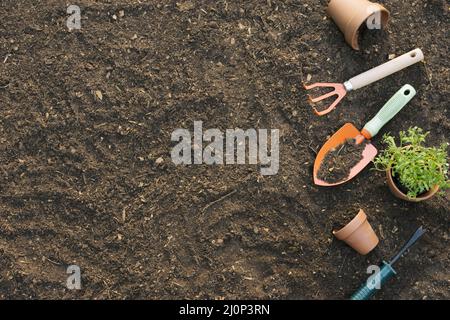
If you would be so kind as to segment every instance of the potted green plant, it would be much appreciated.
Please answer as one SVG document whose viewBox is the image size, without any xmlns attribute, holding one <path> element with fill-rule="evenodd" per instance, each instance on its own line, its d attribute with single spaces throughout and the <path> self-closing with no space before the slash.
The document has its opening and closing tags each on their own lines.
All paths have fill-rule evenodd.
<svg viewBox="0 0 450 320">
<path fill-rule="evenodd" d="M 416 202 L 427 200 L 436 194 L 439 190 L 444 190 L 450 187 L 450 183 L 448 179 L 448 174 L 447 149 L 448 143 L 444 143 L 439 147 L 426 147 L 424 143 L 429 132 L 423 132 L 422 128 L 413 127 L 406 131 L 401 131 L 399 135 L 399 145 L 397 145 L 395 138 L 390 135 L 384 135 L 383 140 L 387 147 L 374 161 L 375 169 L 386 171 L 388 185 L 393 194 L 399 198 L 407 201 Z"/>
</svg>

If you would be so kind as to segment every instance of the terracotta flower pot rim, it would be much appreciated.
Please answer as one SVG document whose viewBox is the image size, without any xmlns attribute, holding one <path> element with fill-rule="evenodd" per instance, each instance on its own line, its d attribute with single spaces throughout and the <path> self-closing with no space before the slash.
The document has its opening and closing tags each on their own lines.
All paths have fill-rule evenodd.
<svg viewBox="0 0 450 320">
<path fill-rule="evenodd" d="M 392 171 L 392 167 L 390 167 L 386 170 L 387 182 L 389 187 L 393 194 L 397 197 L 404 200 L 412 202 L 418 202 L 427 200 L 434 196 L 439 190 L 439 187 L 440 186 L 436 185 L 430 189 L 430 190 L 423 194 L 415 198 L 411 198 L 406 195 L 405 193 L 400 190 L 393 179 Z"/>
<path fill-rule="evenodd" d="M 372 13 L 364 17 L 357 16 L 353 17 L 353 19 L 349 21 L 346 27 L 346 34 L 345 32 L 347 42 L 351 44 L 352 48 L 356 50 L 360 50 L 359 43 L 360 29 L 361 27 L 373 13 Z M 374 4 L 374 6 L 378 6 L 378 10 L 381 14 L 382 27 L 385 28 L 388 23 L 389 19 L 389 12 L 382 6 L 378 4 Z M 356 28 L 354 27 L 352 28 L 353 25 L 359 26 Z"/>
<path fill-rule="evenodd" d="M 339 230 L 333 230 L 333 234 L 340 240 L 343 240 L 347 238 L 354 232 L 367 220 L 367 216 L 363 210 L 360 210 L 358 213 L 349 223 Z"/>
<path fill-rule="evenodd" d="M 381 28 L 385 28 L 388 23 L 390 15 L 389 11 L 384 7 L 381 4 L 367 0 L 330 0 L 328 4 L 327 11 L 328 14 L 333 20 L 344 35 L 346 41 L 354 50 L 359 50 L 358 38 L 359 36 L 359 31 L 361 27 L 371 15 L 377 12 L 381 14 Z"/>
</svg>

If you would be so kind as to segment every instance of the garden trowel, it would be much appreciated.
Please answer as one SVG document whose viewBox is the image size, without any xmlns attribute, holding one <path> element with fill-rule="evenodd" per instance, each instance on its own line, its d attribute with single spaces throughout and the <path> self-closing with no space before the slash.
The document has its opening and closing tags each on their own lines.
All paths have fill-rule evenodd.
<svg viewBox="0 0 450 320">
<path fill-rule="evenodd" d="M 353 124 L 347 123 L 332 136 L 323 146 L 317 155 L 314 165 L 313 174 L 315 184 L 322 186 L 335 186 L 346 182 L 354 177 L 361 171 L 374 159 L 377 154 L 377 149 L 368 141 L 378 133 L 380 129 L 392 119 L 415 95 L 416 91 L 412 86 L 407 84 L 400 89 L 383 107 L 372 120 L 367 123 L 361 131 L 356 128 Z M 361 160 L 350 170 L 348 176 L 337 182 L 331 183 L 321 180 L 318 176 L 319 169 L 324 162 L 326 155 L 330 152 L 337 150 L 348 141 L 354 141 L 355 144 L 358 145 L 366 141 L 367 142 L 361 156 Z"/>
</svg>

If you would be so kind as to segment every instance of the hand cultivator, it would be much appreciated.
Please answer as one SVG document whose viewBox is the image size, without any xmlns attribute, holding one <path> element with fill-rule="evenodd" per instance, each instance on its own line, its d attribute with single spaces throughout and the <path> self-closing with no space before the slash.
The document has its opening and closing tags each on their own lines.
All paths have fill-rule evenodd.
<svg viewBox="0 0 450 320">
<path fill-rule="evenodd" d="M 420 49 L 416 49 L 407 53 L 381 65 L 354 77 L 342 84 L 340 83 L 316 83 L 309 85 L 304 85 L 305 89 L 308 90 L 316 88 L 333 88 L 334 90 L 318 97 L 314 98 L 308 95 L 309 101 L 313 103 L 316 103 L 329 98 L 333 96 L 337 96 L 336 100 L 328 107 L 322 111 L 318 111 L 314 106 L 313 108 L 317 115 L 322 116 L 327 114 L 336 108 L 339 103 L 345 96 L 348 92 L 362 88 L 408 67 L 424 59 L 424 55 Z"/>
</svg>

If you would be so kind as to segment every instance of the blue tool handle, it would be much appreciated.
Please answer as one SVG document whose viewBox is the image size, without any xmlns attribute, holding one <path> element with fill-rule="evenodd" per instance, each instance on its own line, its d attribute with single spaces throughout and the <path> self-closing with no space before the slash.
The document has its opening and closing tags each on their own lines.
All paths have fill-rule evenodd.
<svg viewBox="0 0 450 320">
<path fill-rule="evenodd" d="M 374 273 L 366 282 L 362 287 L 351 296 L 350 300 L 367 300 L 374 295 L 376 291 L 380 289 L 390 278 L 396 274 L 395 270 L 392 267 L 389 263 L 383 261 L 383 263 L 380 267 L 379 271 Z"/>
</svg>

